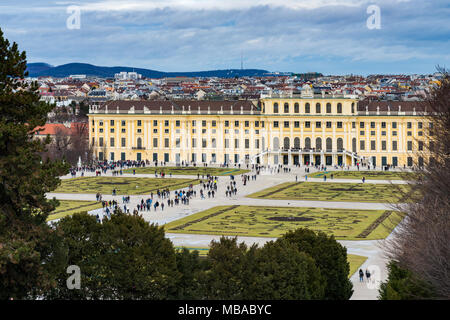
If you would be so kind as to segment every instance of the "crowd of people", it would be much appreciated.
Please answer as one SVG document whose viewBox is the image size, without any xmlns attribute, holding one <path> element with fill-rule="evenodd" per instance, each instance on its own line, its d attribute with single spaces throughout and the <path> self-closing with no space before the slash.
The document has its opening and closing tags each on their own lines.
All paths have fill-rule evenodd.
<svg viewBox="0 0 450 320">
<path fill-rule="evenodd" d="M 96 177 L 106 173 L 111 170 L 113 176 L 123 175 L 123 170 L 133 168 L 133 174 L 135 174 L 135 168 L 147 167 L 151 166 L 155 167 L 155 176 L 165 177 L 164 170 L 160 170 L 168 165 L 168 163 L 164 161 L 156 161 L 152 162 L 148 160 L 136 161 L 138 160 L 128 160 L 108 161 L 97 161 L 92 164 L 88 165 L 77 165 L 70 168 L 69 170 L 72 177 L 76 177 L 78 173 L 82 176 L 87 172 L 95 173 Z M 182 161 L 182 162 L 176 166 L 187 167 L 197 167 L 197 163 L 190 163 L 186 161 Z M 222 164 L 218 166 L 221 168 L 227 168 L 232 167 L 241 169 L 241 164 Z M 204 167 L 208 167 L 208 163 L 203 163 L 202 166 Z M 246 164 L 246 168 L 249 169 L 250 164 Z M 253 169 L 254 168 L 259 165 L 252 165 Z"/>
<path fill-rule="evenodd" d="M 218 185 L 219 177 L 207 174 L 205 178 L 204 174 L 198 185 L 191 184 L 184 190 L 168 191 L 170 189 L 158 190 L 154 193 L 152 192 L 145 198 L 139 199 L 134 209 L 130 205 L 131 196 L 123 194 L 122 199 L 121 211 L 128 214 L 141 215 L 145 212 L 163 212 L 165 208 L 168 208 L 181 205 L 189 206 L 191 200 L 196 199 L 198 195 L 201 200 L 211 199 L 215 198 L 218 192 Z M 96 200 L 102 203 L 102 209 L 105 217 L 110 219 L 112 214 L 120 207 L 116 200 L 104 201 L 101 193 L 96 193 Z M 242 186 L 246 186 L 250 181 L 256 181 L 258 175 L 263 168 L 257 165 L 252 167 L 252 174 L 242 174 L 240 178 Z M 230 181 L 226 185 L 225 195 L 228 197 L 236 196 L 238 192 L 236 179 L 234 175 L 229 176 Z M 112 192 L 112 196 L 116 196 L 117 190 L 114 188 Z M 97 219 L 101 221 L 100 215 L 97 213 Z M 196 176 L 200 179 L 200 173 Z"/>
</svg>

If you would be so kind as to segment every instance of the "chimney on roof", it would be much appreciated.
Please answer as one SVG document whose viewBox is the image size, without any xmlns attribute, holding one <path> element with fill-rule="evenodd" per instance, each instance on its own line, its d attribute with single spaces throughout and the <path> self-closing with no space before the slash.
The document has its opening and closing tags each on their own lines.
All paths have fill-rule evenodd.
<svg viewBox="0 0 450 320">
<path fill-rule="evenodd" d="M 233 105 L 231 105 L 230 113 L 233 114 Z"/>
<path fill-rule="evenodd" d="M 107 115 L 108 111 L 108 105 L 105 105 L 105 112 Z"/>
<path fill-rule="evenodd" d="M 398 112 L 401 112 L 401 105 L 399 105 L 399 108 Z"/>
<path fill-rule="evenodd" d="M 198 109 L 198 114 L 200 114 L 201 113 L 200 106 L 199 104 Z"/>
<path fill-rule="evenodd" d="M 208 114 L 210 114 L 210 105 L 208 105 Z"/>
<path fill-rule="evenodd" d="M 162 114 L 162 106 L 160 106 L 160 114 Z"/>
<path fill-rule="evenodd" d="M 243 106 L 241 104 L 241 109 L 240 113 L 243 114 Z"/>
<path fill-rule="evenodd" d="M 173 115 L 174 111 L 174 106 L 172 104 L 171 108 L 171 112 Z"/>
</svg>

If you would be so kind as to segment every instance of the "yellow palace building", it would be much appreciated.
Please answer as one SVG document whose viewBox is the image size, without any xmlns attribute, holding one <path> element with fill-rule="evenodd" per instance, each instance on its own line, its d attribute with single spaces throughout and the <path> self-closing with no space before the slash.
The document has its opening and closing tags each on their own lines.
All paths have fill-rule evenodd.
<svg viewBox="0 0 450 320">
<path fill-rule="evenodd" d="M 423 111 L 418 103 L 397 101 L 371 102 L 359 102 L 355 99 L 328 96 L 302 92 L 301 96 L 288 98 L 278 97 L 265 98 L 255 101 L 199 101 L 195 100 L 155 101 L 111 101 L 91 107 L 89 115 L 90 132 L 89 139 L 99 160 L 122 160 L 155 161 L 175 164 L 190 163 L 225 164 L 249 164 L 276 165 L 309 164 L 342 165 L 369 164 L 376 166 L 402 166 L 424 165 L 424 159 L 416 156 L 416 152 L 424 149 L 425 130 L 432 125 L 423 119 Z"/>
</svg>

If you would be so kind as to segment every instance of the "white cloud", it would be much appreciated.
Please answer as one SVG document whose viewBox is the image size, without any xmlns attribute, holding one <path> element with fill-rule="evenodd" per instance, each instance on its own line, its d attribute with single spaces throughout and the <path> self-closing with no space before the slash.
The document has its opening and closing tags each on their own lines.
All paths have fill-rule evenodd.
<svg viewBox="0 0 450 320">
<path fill-rule="evenodd" d="M 190 0 L 135 0 L 129 1 L 107 0 L 92 2 L 81 5 L 82 10 L 89 11 L 144 11 L 168 8 L 179 10 L 243 10 L 260 6 L 279 7 L 283 7 L 296 10 L 299 9 L 314 9 L 331 6 L 359 7 L 373 3 L 373 0 L 281 0 Z M 379 0 L 377 4 L 388 3 L 398 3 L 407 2 L 411 0 Z"/>
</svg>

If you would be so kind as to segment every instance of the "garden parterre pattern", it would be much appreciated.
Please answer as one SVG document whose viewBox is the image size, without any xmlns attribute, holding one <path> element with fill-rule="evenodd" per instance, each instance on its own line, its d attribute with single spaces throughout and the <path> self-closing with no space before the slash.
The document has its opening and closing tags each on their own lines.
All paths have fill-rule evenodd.
<svg viewBox="0 0 450 320">
<path fill-rule="evenodd" d="M 349 183 L 339 183 L 301 182 L 296 183 L 283 183 L 273 187 L 248 195 L 248 197 L 253 198 L 284 200 L 330 201 L 361 202 L 374 202 L 378 203 L 385 202 L 399 202 L 399 190 L 405 192 L 411 188 L 407 185 L 375 184 Z"/>
<path fill-rule="evenodd" d="M 66 216 L 74 214 L 75 212 L 79 212 L 86 211 L 86 212 L 97 209 L 102 207 L 101 203 L 96 201 L 83 201 L 63 200 L 59 200 L 59 206 L 47 217 L 47 221 L 55 220 L 56 219 L 60 219 Z"/>
<path fill-rule="evenodd" d="M 251 170 L 240 169 L 236 168 L 226 168 L 204 167 L 140 167 L 136 168 L 125 169 L 123 172 L 126 173 L 133 173 L 133 170 L 135 170 L 136 174 L 151 174 L 163 172 L 167 175 L 198 175 L 196 174 L 205 175 L 220 176 L 237 175 L 246 173 Z"/>
<path fill-rule="evenodd" d="M 257 237 L 280 237 L 288 231 L 303 227 L 316 231 L 322 231 L 341 240 L 372 240 L 385 238 L 401 219 L 400 213 L 381 210 L 360 210 L 338 209 L 294 207 L 277 207 L 241 206 L 218 206 L 172 222 L 164 226 L 166 232 L 173 233 L 206 234 Z"/>
<path fill-rule="evenodd" d="M 315 172 L 307 177 L 314 178 L 323 178 L 326 174 L 327 178 L 331 178 L 331 174 L 333 174 L 333 177 L 337 179 L 362 179 L 364 176 L 366 180 L 414 180 L 414 173 L 409 172 L 405 172 L 383 171 L 385 172 L 377 171 L 347 171 L 341 170 L 343 171 L 327 171 Z"/>
<path fill-rule="evenodd" d="M 198 184 L 200 180 L 194 179 L 183 179 L 161 178 L 152 178 L 112 177 L 100 176 L 98 177 L 88 177 L 68 179 L 61 180 L 61 185 L 53 192 L 58 193 L 75 193 L 94 194 L 98 192 L 105 194 L 112 194 L 113 189 L 116 189 L 118 195 L 136 195 L 147 194 L 161 190 L 168 189 L 171 191 L 187 187 L 191 184 Z"/>
</svg>

